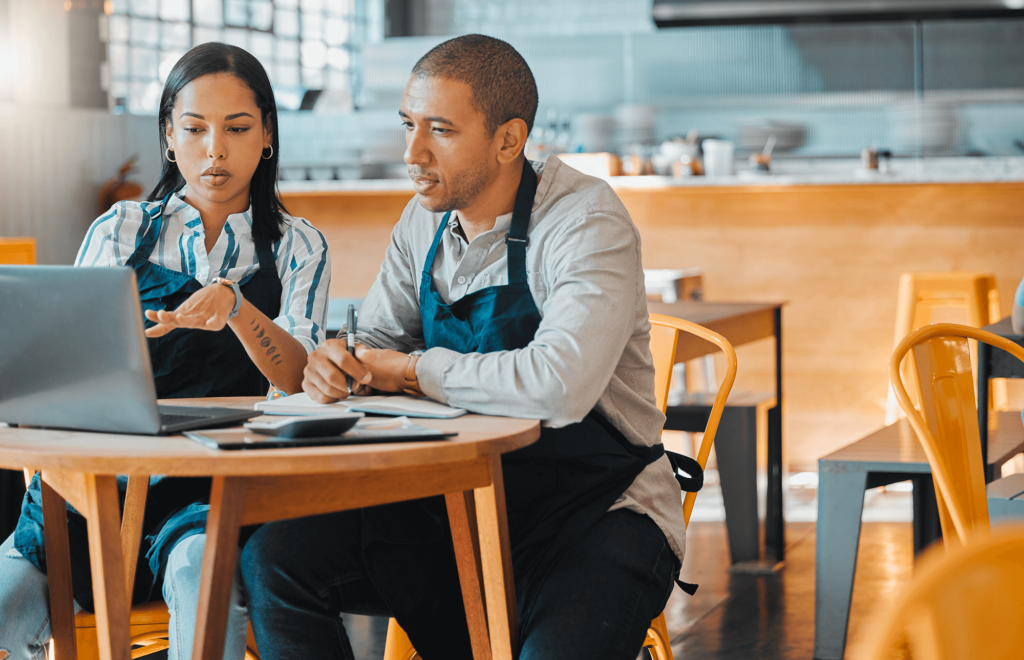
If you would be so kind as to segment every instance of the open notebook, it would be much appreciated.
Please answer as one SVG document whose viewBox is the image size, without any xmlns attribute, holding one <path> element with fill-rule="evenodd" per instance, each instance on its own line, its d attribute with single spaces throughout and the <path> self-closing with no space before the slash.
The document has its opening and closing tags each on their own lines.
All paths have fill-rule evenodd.
<svg viewBox="0 0 1024 660">
<path fill-rule="evenodd" d="M 353 396 L 341 402 L 329 404 L 321 404 L 313 401 L 305 392 L 269 401 L 259 402 L 254 405 L 254 409 L 268 415 L 305 415 L 322 414 L 333 411 L 347 411 L 374 414 L 428 418 L 449 419 L 467 414 L 466 410 L 448 406 L 429 399 L 400 395 L 372 396 Z"/>
</svg>

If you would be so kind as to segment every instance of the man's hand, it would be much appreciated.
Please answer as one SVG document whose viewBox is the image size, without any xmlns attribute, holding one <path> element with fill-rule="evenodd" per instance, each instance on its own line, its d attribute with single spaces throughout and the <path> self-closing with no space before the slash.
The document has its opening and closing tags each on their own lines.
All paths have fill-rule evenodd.
<svg viewBox="0 0 1024 660">
<path fill-rule="evenodd" d="M 147 319 L 158 324 L 144 331 L 147 337 L 160 337 L 177 328 L 188 328 L 218 331 L 224 328 L 235 303 L 235 295 L 231 288 L 218 284 L 214 284 L 203 288 L 193 294 L 173 312 L 147 310 L 145 314 Z"/>
<path fill-rule="evenodd" d="M 351 376 L 354 380 L 352 393 L 358 395 L 370 394 L 372 374 L 359 360 L 348 352 L 345 340 L 327 340 L 309 356 L 304 372 L 302 387 L 312 400 L 322 403 L 331 403 L 349 397 L 346 375 Z M 366 347 L 359 344 L 357 349 Z"/>
<path fill-rule="evenodd" d="M 373 389 L 388 392 L 402 392 L 405 386 L 404 376 L 410 357 L 402 352 L 383 349 L 374 349 L 362 344 L 356 345 L 356 355 L 352 356 L 347 350 L 345 340 L 328 340 L 310 355 L 304 372 L 303 389 L 313 400 L 328 404 L 348 397 L 346 374 L 354 378 L 353 395 L 368 395 Z"/>
</svg>

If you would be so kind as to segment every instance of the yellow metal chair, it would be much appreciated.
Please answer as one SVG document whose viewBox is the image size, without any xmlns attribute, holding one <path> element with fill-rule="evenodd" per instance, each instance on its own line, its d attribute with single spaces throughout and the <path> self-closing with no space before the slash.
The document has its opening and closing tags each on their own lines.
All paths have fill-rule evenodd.
<svg viewBox="0 0 1024 660">
<path fill-rule="evenodd" d="M 20 237 L 18 238 L 0 238 L 0 264 L 11 265 L 32 265 L 36 263 L 36 242 L 35 238 L 27 237 Z"/>
<path fill-rule="evenodd" d="M 727 369 L 710 414 L 709 419 L 696 459 L 703 469 L 706 465 L 717 429 L 736 376 L 737 360 L 733 347 L 724 337 L 697 324 L 665 315 L 649 314 L 652 326 L 650 344 L 655 370 L 655 390 L 656 404 L 663 413 L 666 409 L 668 394 L 680 333 L 688 333 L 714 344 L 725 353 Z M 384 660 L 411 660 L 418 657 L 408 637 L 393 618 L 389 623 L 385 647 Z M 650 650 L 654 660 L 673 660 L 665 617 L 663 612 L 652 622 L 643 645 Z M 687 492 L 683 504 L 684 520 L 688 523 L 697 493 Z"/>
<path fill-rule="evenodd" d="M 953 324 L 933 324 L 912 332 L 899 343 L 890 360 L 889 374 L 895 395 L 906 414 L 920 441 L 931 466 L 943 535 L 948 545 L 965 543 L 975 535 L 986 535 L 989 531 L 988 507 L 968 338 L 983 342 L 1002 349 L 1024 362 L 1024 348 L 1002 337 L 974 328 Z M 904 384 L 900 366 L 911 351 L 913 356 L 912 373 L 916 373 L 915 389 L 921 408 L 916 408 Z"/>
<path fill-rule="evenodd" d="M 945 320 L 937 315 L 938 310 L 958 309 L 966 315 L 965 325 L 978 328 L 994 323 L 1001 318 L 999 298 L 994 275 L 988 273 L 970 272 L 923 272 L 919 273 L 906 273 L 901 276 L 898 295 L 894 347 L 913 331 L 926 325 Z M 992 384 L 992 406 L 999 411 L 1005 409 L 1007 399 L 1005 382 L 1001 379 Z M 900 410 L 894 393 L 890 387 L 886 411 L 885 425 L 894 423 L 900 417 Z M 911 373 L 912 358 L 903 367 L 904 378 Z"/>
<path fill-rule="evenodd" d="M 929 549 L 915 568 L 914 578 L 907 592 L 897 601 L 897 605 L 878 619 L 871 658 L 875 660 L 889 660 L 894 657 L 905 657 L 906 650 L 914 660 L 958 660 L 966 658 L 983 658 L 987 660 L 1008 660 L 1020 658 L 1024 647 L 1024 527 L 995 530 L 990 538 L 978 539 L 968 545 L 943 552 L 939 547 Z"/>
</svg>

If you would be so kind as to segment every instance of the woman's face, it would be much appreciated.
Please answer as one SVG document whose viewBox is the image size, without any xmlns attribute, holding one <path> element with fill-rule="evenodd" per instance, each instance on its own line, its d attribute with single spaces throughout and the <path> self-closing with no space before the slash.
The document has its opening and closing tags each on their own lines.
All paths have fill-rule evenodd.
<svg viewBox="0 0 1024 660">
<path fill-rule="evenodd" d="M 230 74 L 210 74 L 195 79 L 180 90 L 166 128 L 167 143 L 188 186 L 188 197 L 218 205 L 235 202 L 239 212 L 248 208 L 250 182 L 265 149 L 270 147 L 272 139 L 270 131 L 265 128 L 252 91 L 244 82 Z"/>
</svg>

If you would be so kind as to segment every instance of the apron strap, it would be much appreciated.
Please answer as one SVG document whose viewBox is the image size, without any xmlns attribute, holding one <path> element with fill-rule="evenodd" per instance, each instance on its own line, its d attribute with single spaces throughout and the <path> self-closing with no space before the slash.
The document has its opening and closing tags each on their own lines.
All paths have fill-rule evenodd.
<svg viewBox="0 0 1024 660">
<path fill-rule="evenodd" d="M 505 239 L 507 251 L 507 264 L 508 280 L 510 285 L 520 284 L 524 285 L 528 284 L 526 265 L 526 250 L 528 243 L 527 234 L 538 181 L 537 176 L 530 161 L 524 157 L 521 181 L 518 189 L 511 222 L 510 229 Z"/>
<path fill-rule="evenodd" d="M 170 198 L 177 191 L 171 191 L 161 200 L 154 215 L 147 209 L 143 209 L 143 218 L 140 229 L 136 238 L 136 248 L 126 265 L 137 268 L 139 264 L 144 263 L 150 258 L 160 234 L 162 226 L 163 213 Z"/>
<path fill-rule="evenodd" d="M 443 217 L 441 222 L 434 236 L 433 241 L 425 259 L 422 275 L 425 278 L 430 278 L 433 265 L 438 247 L 442 239 L 443 234 L 449 223 L 452 211 L 448 211 Z"/>
<path fill-rule="evenodd" d="M 253 236 L 256 254 L 260 270 L 264 270 L 270 272 L 276 272 L 276 259 L 273 252 L 271 242 L 265 238 L 259 238 Z"/>
</svg>

